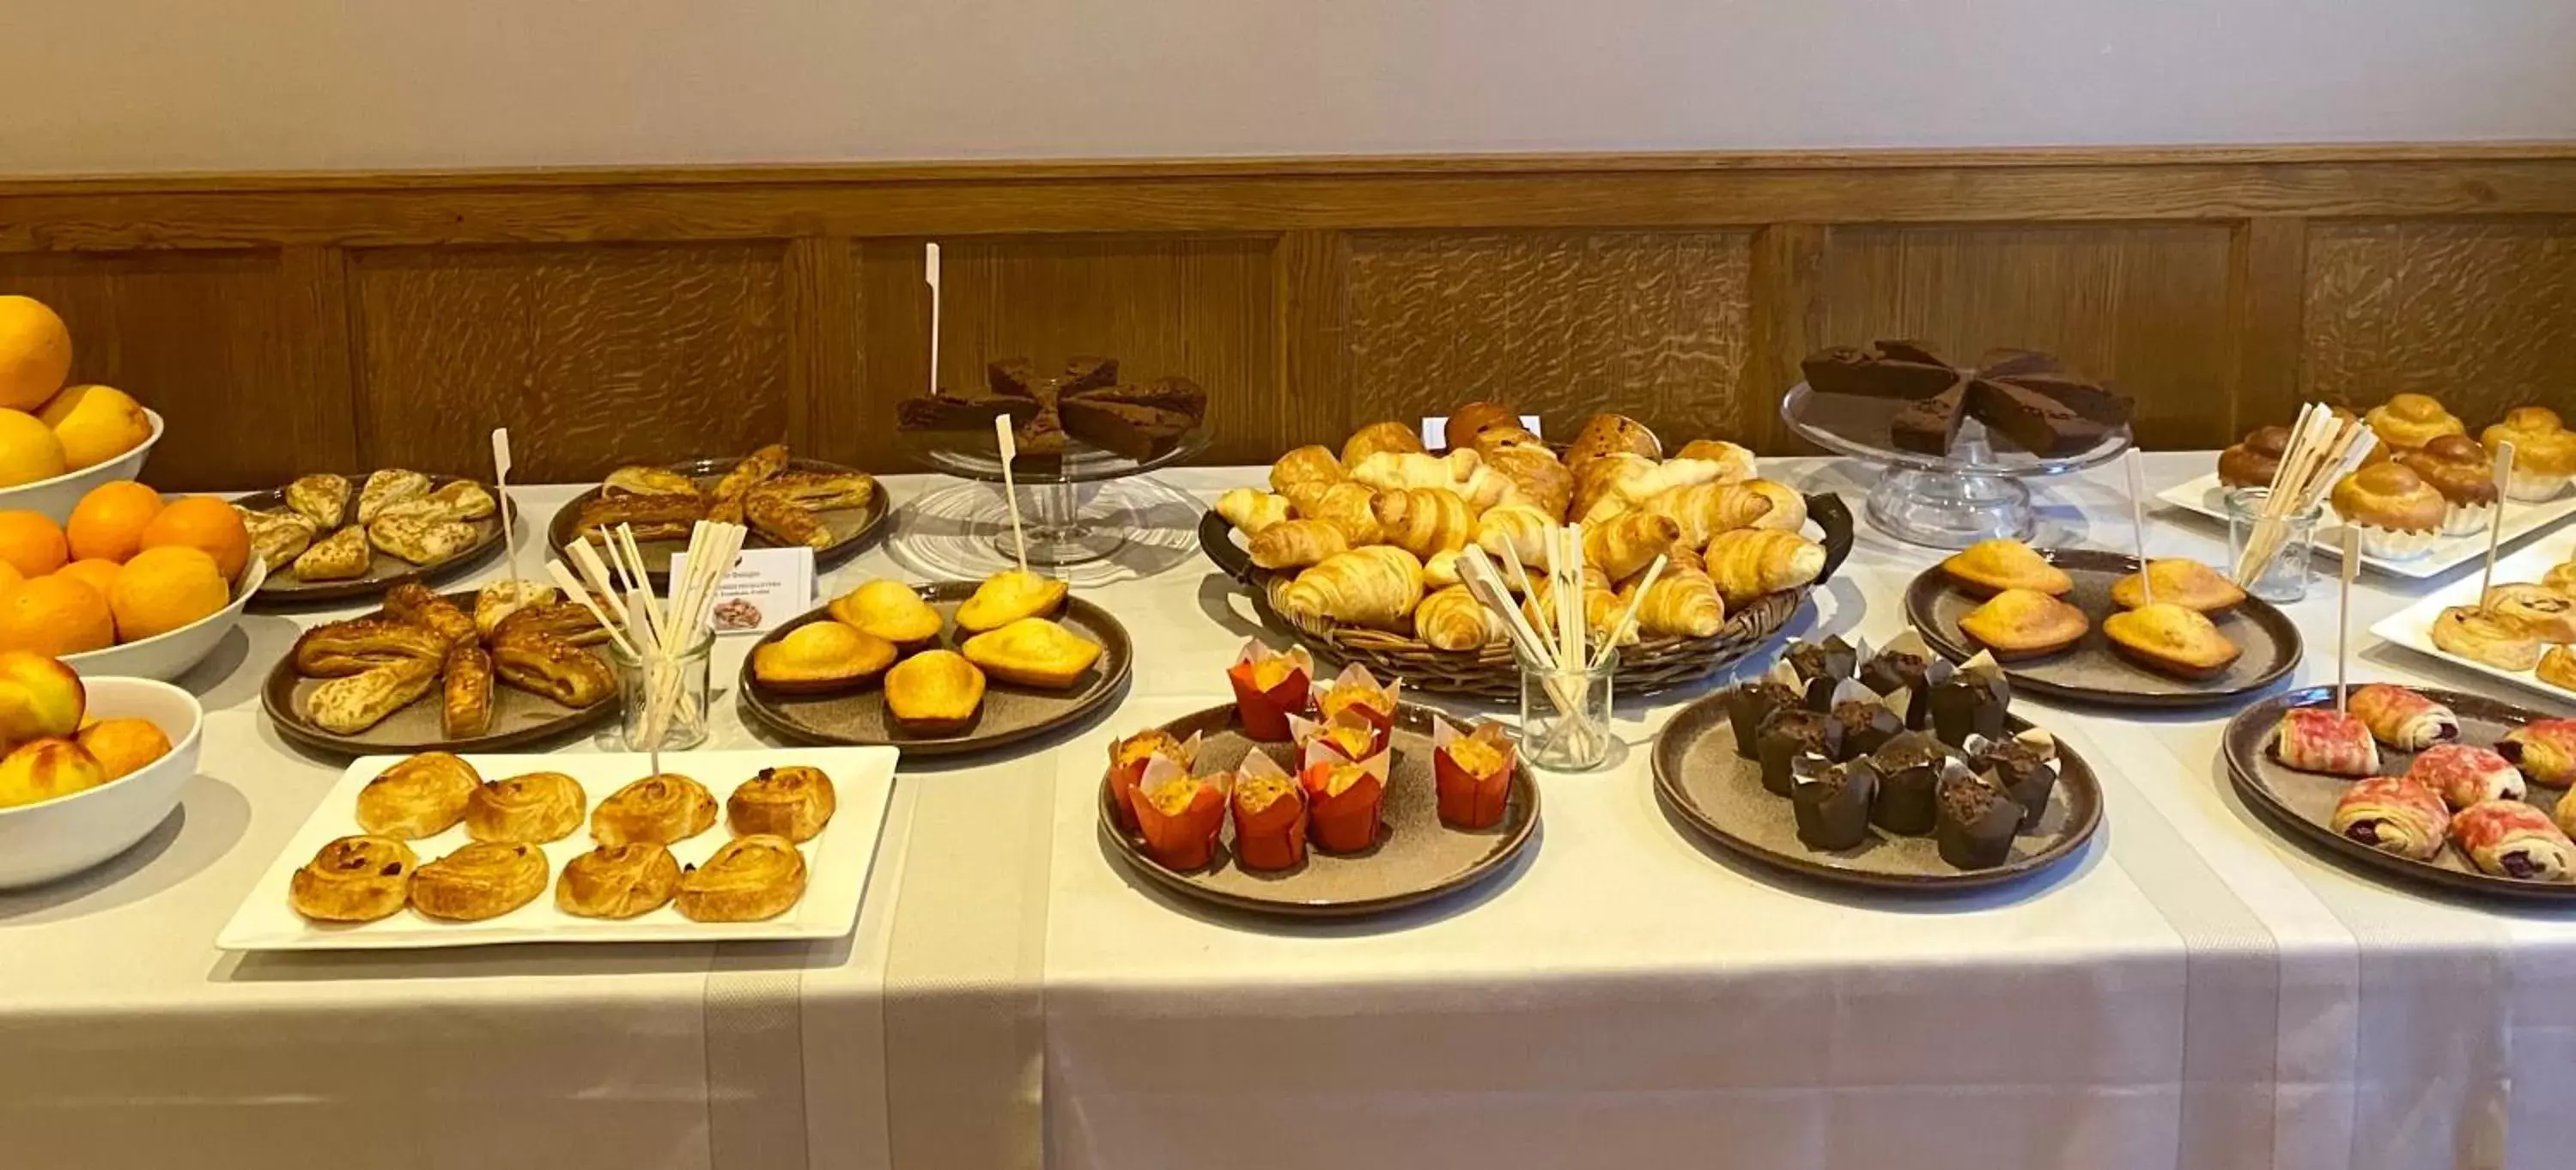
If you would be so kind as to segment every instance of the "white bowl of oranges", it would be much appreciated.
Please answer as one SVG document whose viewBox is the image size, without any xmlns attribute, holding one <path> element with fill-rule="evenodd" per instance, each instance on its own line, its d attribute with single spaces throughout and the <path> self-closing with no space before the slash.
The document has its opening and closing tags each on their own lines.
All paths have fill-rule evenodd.
<svg viewBox="0 0 2576 1170">
<path fill-rule="evenodd" d="M 61 523 L 87 491 L 110 480 L 136 479 L 151 449 L 164 434 L 164 420 L 121 390 L 101 385 L 65 385 L 71 367 L 72 339 L 62 319 L 41 303 L 23 296 L 0 296 L 0 509 L 33 510 Z"/>
<path fill-rule="evenodd" d="M 80 676 L 60 661 L 27 652 L 0 652 L 0 741 L 10 749 L 0 757 L 0 890 L 49 882 L 99 865 L 132 847 L 168 818 L 199 761 L 203 713 L 198 701 L 182 689 L 156 680 Z"/>
<path fill-rule="evenodd" d="M 251 552 L 247 530 L 233 506 L 211 497 L 189 496 L 165 500 L 153 489 L 132 481 L 112 481 L 93 488 L 72 510 L 69 524 L 60 526 L 32 510 L 0 511 L 0 651 L 19 650 L 59 657 L 85 675 L 175 679 L 207 657 L 233 626 L 265 577 L 265 564 Z"/>
</svg>

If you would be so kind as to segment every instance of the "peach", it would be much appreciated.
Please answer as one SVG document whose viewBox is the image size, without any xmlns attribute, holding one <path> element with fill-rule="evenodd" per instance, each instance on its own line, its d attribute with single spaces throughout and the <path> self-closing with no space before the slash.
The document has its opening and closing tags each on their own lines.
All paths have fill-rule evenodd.
<svg viewBox="0 0 2576 1170">
<path fill-rule="evenodd" d="M 41 738 L 72 736 L 81 725 L 86 705 L 86 691 L 76 671 L 52 657 L 25 651 L 0 651 L 0 741 L 13 745 Z"/>
<path fill-rule="evenodd" d="M 73 740 L 59 738 L 40 738 L 21 745 L 0 759 L 0 807 L 30 804 L 79 792 L 107 782 L 109 775 L 97 759 Z"/>
</svg>

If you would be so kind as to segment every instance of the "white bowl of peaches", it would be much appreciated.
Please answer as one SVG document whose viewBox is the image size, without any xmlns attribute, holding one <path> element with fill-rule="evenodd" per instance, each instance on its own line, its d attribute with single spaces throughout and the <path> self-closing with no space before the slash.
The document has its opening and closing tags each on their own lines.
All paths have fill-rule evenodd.
<svg viewBox="0 0 2576 1170">
<path fill-rule="evenodd" d="M 186 690 L 156 680 L 111 677 L 83 678 L 57 660 L 25 651 L 0 652 L 0 738 L 9 748 L 0 758 L 0 890 L 42 884 L 94 867 L 133 847 L 172 814 L 187 780 L 195 774 L 201 743 L 202 707 Z"/>
</svg>

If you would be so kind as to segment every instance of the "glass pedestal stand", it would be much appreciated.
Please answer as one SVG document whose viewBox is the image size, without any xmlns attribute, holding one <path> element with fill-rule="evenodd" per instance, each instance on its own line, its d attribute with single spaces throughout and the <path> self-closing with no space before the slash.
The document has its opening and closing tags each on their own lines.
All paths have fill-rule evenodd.
<svg viewBox="0 0 2576 1170">
<path fill-rule="evenodd" d="M 1077 443 L 1052 466 L 1013 466 L 1011 477 L 1017 487 L 1027 559 L 1032 567 L 1059 568 L 1096 562 L 1112 555 L 1127 542 L 1132 520 L 1127 505 L 1110 493 L 1093 492 L 1088 502 L 1078 485 L 1121 479 L 1161 468 L 1205 449 L 1209 441 L 1205 430 L 1187 433 L 1175 446 L 1143 462 Z M 924 435 L 927 445 L 916 449 L 918 460 L 936 471 L 998 485 L 1004 482 L 1001 463 L 989 436 L 977 447 L 971 435 Z M 1014 559 L 1015 549 L 1006 509 L 997 493 L 987 514 L 969 518 L 994 525 L 993 546 L 1005 561 Z"/>
<path fill-rule="evenodd" d="M 2124 453 L 2131 444 L 2131 432 L 2124 426 L 2091 449 L 2061 457 L 2042 457 L 2014 448 L 1998 449 L 1983 424 L 1972 419 L 1964 422 L 1948 456 L 1931 456 L 1894 447 L 1889 424 L 1901 402 L 1814 394 L 1801 382 L 1782 399 L 1781 416 L 1795 434 L 1831 451 L 1875 463 L 1883 469 L 1867 500 L 1866 511 L 1874 527 L 1905 541 L 1938 548 L 1960 548 L 1991 538 L 2029 539 L 2036 527 L 2031 490 L 2022 480 L 2065 474 L 2102 463 Z"/>
</svg>

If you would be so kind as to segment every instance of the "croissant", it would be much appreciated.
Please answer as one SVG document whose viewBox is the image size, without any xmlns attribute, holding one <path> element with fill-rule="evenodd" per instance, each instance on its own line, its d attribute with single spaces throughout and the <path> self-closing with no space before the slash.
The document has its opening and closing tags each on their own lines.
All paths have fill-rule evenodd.
<svg viewBox="0 0 2576 1170">
<path fill-rule="evenodd" d="M 1417 451 L 1381 451 L 1349 465 L 1347 479 L 1381 490 L 1420 487 L 1455 488 L 1483 465 L 1481 457 L 1471 450 L 1460 450 L 1441 457 Z"/>
<path fill-rule="evenodd" d="M 1525 566 L 1544 563 L 1546 537 L 1555 522 L 1539 508 L 1529 504 L 1501 506 L 1487 511 L 1477 521 L 1474 543 L 1499 560 L 1511 559 Z"/>
<path fill-rule="evenodd" d="M 1665 554 L 1681 536 L 1681 529 L 1672 518 L 1645 512 L 1634 512 L 1621 515 L 1583 531 L 1584 557 L 1614 579 L 1626 578 L 1644 570 L 1657 557 Z"/>
<path fill-rule="evenodd" d="M 1250 558 L 1257 567 L 1274 570 L 1301 568 L 1316 564 L 1349 548 L 1341 529 L 1321 519 L 1297 519 L 1282 521 L 1265 528 L 1253 536 L 1250 542 Z"/>
<path fill-rule="evenodd" d="M 1336 455 L 1328 448 L 1318 445 L 1309 445 L 1291 451 L 1272 464 L 1268 482 L 1275 493 L 1288 494 L 1291 487 L 1306 484 L 1328 484 L 1345 478 L 1344 468 Z"/>
<path fill-rule="evenodd" d="M 1771 502 L 1772 508 L 1754 523 L 1753 527 L 1798 532 L 1802 531 L 1809 517 L 1808 506 L 1804 495 L 1787 485 L 1764 479 L 1752 479 L 1741 482 L 1743 488 L 1762 496 Z"/>
<path fill-rule="evenodd" d="M 1256 535 L 1273 525 L 1288 519 L 1292 505 L 1287 497 L 1250 488 L 1235 488 L 1220 494 L 1215 510 L 1233 527 L 1250 535 Z"/>
<path fill-rule="evenodd" d="M 1771 499 L 1747 483 L 1711 483 L 1671 489 L 1646 501 L 1645 512 L 1670 519 L 1679 527 L 1679 544 L 1694 548 L 1703 547 L 1718 533 L 1756 526 L 1774 507 Z"/>
<path fill-rule="evenodd" d="M 1550 451 L 1542 445 L 1513 443 L 1488 450 L 1479 449 L 1486 468 L 1510 481 L 1521 501 L 1556 519 L 1563 518 L 1571 501 L 1575 481 L 1573 473 Z"/>
<path fill-rule="evenodd" d="M 1599 565 L 1588 564 L 1584 567 L 1581 597 L 1584 624 L 1596 640 L 1606 636 L 1619 619 L 1624 607 Z M 1556 619 L 1549 597 L 1550 587 L 1545 577 L 1533 577 L 1531 595 L 1523 600 L 1522 611 L 1534 629 L 1544 631 L 1553 628 Z M 1621 644 L 1633 644 L 1640 640 L 1639 632 L 1632 629 Z"/>
<path fill-rule="evenodd" d="M 1441 550 L 1425 560 L 1423 568 L 1426 590 L 1434 591 L 1462 583 L 1463 575 L 1459 566 L 1463 553 L 1458 549 Z"/>
<path fill-rule="evenodd" d="M 1658 466 L 1653 460 L 1630 453 L 1621 452 L 1597 458 L 1574 469 L 1575 485 L 1569 503 L 1569 516 L 1587 519 L 1594 519 L 1594 510 L 1606 499 L 1616 499 L 1598 518 L 1604 518 L 1624 508 L 1628 498 L 1616 489 L 1622 481 L 1653 474 Z"/>
<path fill-rule="evenodd" d="M 1379 491 L 1371 504 L 1381 541 L 1426 559 L 1438 552 L 1463 548 L 1474 533 L 1475 519 L 1467 505 L 1456 493 L 1440 488 L 1409 488 Z"/>
<path fill-rule="evenodd" d="M 1594 459 L 1622 452 L 1633 453 L 1650 459 L 1661 458 L 1662 450 L 1659 439 L 1643 424 L 1621 415 L 1605 413 L 1596 415 L 1586 421 L 1568 449 L 1567 462 L 1578 467 Z"/>
<path fill-rule="evenodd" d="M 1339 554 L 1301 572 L 1282 592 L 1282 603 L 1292 614 L 1399 630 L 1423 596 L 1423 566 L 1410 552 L 1388 545 L 1370 545 Z"/>
<path fill-rule="evenodd" d="M 1677 459 L 1704 460 L 1719 464 L 1723 470 L 1719 482 L 1730 482 L 1753 478 L 1756 473 L 1753 452 L 1743 446 L 1723 440 L 1697 439 L 1686 444 L 1674 454 Z"/>
<path fill-rule="evenodd" d="M 1703 554 L 1706 570 L 1728 607 L 1737 608 L 1761 595 L 1808 584 L 1822 574 L 1826 558 L 1824 547 L 1797 534 L 1773 529 L 1744 529 L 1720 534 L 1713 538 Z"/>
<path fill-rule="evenodd" d="M 1646 501 L 1674 489 L 1720 481 L 1726 470 L 1721 464 L 1707 460 L 1677 458 L 1648 466 L 1614 457 L 1616 471 L 1607 474 L 1604 490 L 1593 497 L 1588 508 L 1577 509 L 1585 522 L 1593 522 L 1643 507 Z M 1596 463 L 1612 462 L 1607 458 Z"/>
<path fill-rule="evenodd" d="M 1661 637 L 1707 637 L 1715 634 L 1725 625 L 1725 605 L 1713 581 L 1700 569 L 1670 565 L 1660 574 L 1637 607 L 1638 630 L 1645 635 Z M 1623 603 L 1633 596 L 1640 580 L 1630 580 L 1618 593 Z"/>
<path fill-rule="evenodd" d="M 1337 480 L 1316 480 L 1291 484 L 1279 490 L 1278 494 L 1289 502 L 1292 518 L 1320 519 L 1322 502 L 1331 487 L 1343 481 Z"/>
<path fill-rule="evenodd" d="M 1426 596 L 1414 612 L 1414 632 L 1419 639 L 1434 648 L 1446 650 L 1471 650 L 1502 639 L 1502 626 L 1491 612 L 1463 585 L 1450 585 Z"/>
<path fill-rule="evenodd" d="M 1301 514 L 1329 523 L 1339 530 L 1348 544 L 1355 547 L 1382 543 L 1381 531 L 1372 507 L 1376 491 L 1354 481 L 1342 481 L 1327 487 L 1310 507 L 1300 505 Z"/>
<path fill-rule="evenodd" d="M 1423 452 L 1425 448 L 1414 430 L 1401 422 L 1383 421 L 1360 428 L 1346 440 L 1341 453 L 1341 462 L 1344 467 L 1354 467 L 1370 455 L 1381 452 Z"/>
</svg>

